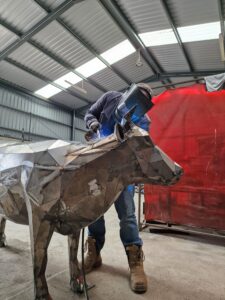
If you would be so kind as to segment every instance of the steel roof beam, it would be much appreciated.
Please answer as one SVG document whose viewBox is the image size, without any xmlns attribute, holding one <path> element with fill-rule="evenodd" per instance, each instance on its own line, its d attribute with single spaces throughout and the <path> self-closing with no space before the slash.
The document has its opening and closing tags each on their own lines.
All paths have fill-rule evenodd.
<svg viewBox="0 0 225 300">
<path fill-rule="evenodd" d="M 94 86 L 98 89 L 104 92 L 108 91 L 103 87 L 94 81 L 85 77 L 81 74 L 80 73 L 75 71 L 73 67 L 57 56 L 50 51 L 41 47 L 38 43 L 31 39 L 26 41 L 26 42 L 30 44 L 36 48 L 43 53 L 51 58 L 66 69 L 67 69 L 80 77 L 84 80 L 88 82 L 92 85 Z M 19 31 L 14 28 L 9 24 L 4 21 L 0 20 L 0 24 L 19 37 L 19 39 L 22 34 Z M 1 53 L 0 55 L 1 57 Z"/>
<path fill-rule="evenodd" d="M 60 5 L 50 13 L 41 20 L 34 26 L 24 34 L 20 35 L 20 39 L 15 41 L 4 50 L 0 53 L 0 60 L 2 60 L 14 51 L 24 43 L 29 40 L 29 39 L 40 31 L 50 23 L 67 10 L 74 5 L 74 4 L 84 0 L 66 0 Z M 4 27 L 4 22 L 0 22 Z"/>
<path fill-rule="evenodd" d="M 0 78 L 0 86 L 4 87 L 11 90 L 16 91 L 24 96 L 30 96 L 35 98 L 36 99 L 45 103 L 47 102 L 45 99 L 31 91 L 14 83 L 8 81 L 2 78 Z M 71 112 L 72 109 L 62 104 L 57 103 L 53 101 L 50 99 L 48 99 L 48 103 L 49 102 L 53 105 L 59 107 L 64 110 Z"/>
<path fill-rule="evenodd" d="M 56 55 L 51 52 L 51 51 L 44 48 L 35 41 L 34 40 L 30 40 L 29 43 L 43 53 L 52 59 L 63 67 L 76 75 L 80 77 L 85 81 L 86 81 L 97 88 L 98 89 L 103 92 L 104 92 L 108 91 L 103 87 L 93 80 L 89 78 L 87 78 L 80 73 L 75 70 L 74 70 L 73 66 L 72 66 Z"/>
<path fill-rule="evenodd" d="M 188 65 L 191 72 L 195 71 L 194 70 L 192 63 L 189 57 L 182 41 L 179 33 L 174 23 L 173 18 L 168 5 L 166 1 L 167 0 L 160 0 L 161 2 L 161 4 L 169 22 L 171 27 L 173 30 L 175 36 L 186 60 Z"/>
<path fill-rule="evenodd" d="M 67 69 L 80 77 L 103 92 L 107 91 L 106 89 L 94 81 L 85 77 L 80 73 L 75 71 L 73 67 L 61 59 L 56 55 L 46 49 L 44 49 L 38 44 L 34 41 L 31 40 L 32 36 L 39 32 L 41 30 L 60 15 L 76 3 L 80 2 L 85 0 L 67 0 L 54 10 L 53 10 L 44 18 L 37 24 L 30 29 L 27 33 L 23 34 L 16 29 L 12 26 L 3 20 L 0 20 L 0 24 L 16 35 L 20 38 L 13 43 L 0 53 L 0 60 L 2 60 L 14 51 L 24 43 L 27 42 L 29 43 L 48 56 Z"/>
<path fill-rule="evenodd" d="M 218 69 L 214 70 L 203 70 L 191 72 L 184 71 L 174 72 L 163 73 L 158 75 L 153 75 L 143 80 L 143 82 L 152 82 L 159 81 L 162 79 L 164 79 L 172 77 L 203 77 L 212 75 L 217 74 L 219 74 L 223 72 L 223 70 L 219 70 Z"/>
<path fill-rule="evenodd" d="M 62 18 L 57 17 L 56 20 L 64 29 L 69 32 L 71 36 L 77 40 L 88 50 L 96 57 L 100 60 L 111 70 L 124 81 L 128 84 L 129 84 L 133 83 L 123 74 L 115 67 L 111 65 L 95 50 L 93 46 L 92 46 L 80 36 L 80 34 L 73 29 L 68 26 L 62 19 Z M 39 6 L 47 12 L 50 12 L 50 10 L 38 0 L 34 0 Z"/>
<path fill-rule="evenodd" d="M 187 72 L 187 71 L 164 73 L 153 75 L 141 81 L 144 82 L 149 83 L 154 82 L 173 77 L 196 77 L 203 77 L 221 73 L 224 70 L 203 70 L 205 71 L 201 71 Z M 78 108 L 76 111 L 77 114 L 82 115 L 82 113 L 90 107 L 90 105 L 85 105 L 85 106 Z M 188 81 L 183 81 L 178 83 L 174 83 L 175 86 L 176 85 L 189 82 L 193 82 L 197 80 L 190 80 Z M 165 86 L 161 85 L 163 86 L 153 87 L 152 89 L 160 88 Z M 167 84 L 167 86 L 172 86 L 173 84 Z M 202 78 L 198 80 L 203 80 L 203 78 Z"/>
<path fill-rule="evenodd" d="M 35 71 L 34 71 L 27 67 L 19 63 L 14 60 L 9 58 L 5 58 L 5 61 L 28 73 L 43 81 L 48 84 L 50 84 L 69 94 L 74 97 L 78 98 L 86 103 L 91 104 L 93 103 L 86 98 L 75 92 L 62 87 L 62 86 L 56 83 L 51 81 L 51 80 Z"/>
</svg>

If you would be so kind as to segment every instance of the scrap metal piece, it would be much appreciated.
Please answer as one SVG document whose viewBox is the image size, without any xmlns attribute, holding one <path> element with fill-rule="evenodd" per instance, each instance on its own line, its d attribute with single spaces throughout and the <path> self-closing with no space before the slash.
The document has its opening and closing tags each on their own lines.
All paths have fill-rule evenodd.
<svg viewBox="0 0 225 300">
<path fill-rule="evenodd" d="M 132 126 L 128 131 L 121 132 L 122 128 L 117 129 L 115 133 L 90 145 L 84 145 L 60 141 L 48 141 L 24 144 L 11 144 L 1 143 L 0 148 L 0 216 L 0 241 L 3 241 L 4 234 L 5 218 L 21 224 L 29 224 L 33 264 L 35 299 L 50 299 L 45 273 L 47 261 L 47 249 L 54 230 L 69 237 L 69 255 L 71 284 L 72 290 L 77 290 L 77 283 L 82 275 L 77 260 L 77 250 L 80 230 L 97 219 L 106 212 L 118 197 L 122 190 L 129 184 L 147 183 L 165 185 L 175 184 L 182 174 L 182 168 L 171 160 L 161 149 L 154 145 L 148 133 L 136 126 Z"/>
</svg>

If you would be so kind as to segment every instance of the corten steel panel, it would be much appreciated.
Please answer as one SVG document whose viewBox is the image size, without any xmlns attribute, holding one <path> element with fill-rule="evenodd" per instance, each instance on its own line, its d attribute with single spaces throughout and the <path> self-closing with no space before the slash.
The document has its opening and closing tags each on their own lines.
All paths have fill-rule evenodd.
<svg viewBox="0 0 225 300">
<path fill-rule="evenodd" d="M 225 105 L 225 91 L 213 92 L 210 93 L 205 90 L 205 85 L 192 85 L 194 86 L 167 91 L 161 95 L 155 98 L 155 105 L 149 114 L 152 120 L 152 125 L 150 131 L 154 141 L 184 168 L 184 175 L 179 183 L 173 187 L 155 187 L 145 186 L 145 217 L 147 221 L 158 221 L 167 223 L 192 226 L 200 228 L 214 229 L 220 231 L 225 231 L 225 129 L 224 125 Z"/>
</svg>

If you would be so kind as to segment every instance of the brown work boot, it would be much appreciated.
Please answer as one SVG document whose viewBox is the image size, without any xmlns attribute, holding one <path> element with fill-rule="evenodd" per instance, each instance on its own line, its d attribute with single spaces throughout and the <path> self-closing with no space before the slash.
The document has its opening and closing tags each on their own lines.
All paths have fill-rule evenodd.
<svg viewBox="0 0 225 300">
<path fill-rule="evenodd" d="M 89 273 L 90 272 L 95 268 L 96 268 L 100 267 L 102 263 L 102 259 L 100 254 L 101 253 L 97 254 L 96 247 L 96 240 L 93 238 L 89 236 L 86 241 L 87 249 L 88 251 L 85 257 L 84 262 L 84 267 L 85 273 Z"/>
<path fill-rule="evenodd" d="M 132 245 L 126 247 L 126 252 L 128 257 L 128 261 L 130 269 L 130 282 L 131 288 L 134 292 L 139 293 L 143 293 L 147 291 L 147 280 L 146 275 L 144 271 L 143 266 L 144 255 L 141 246 Z"/>
</svg>

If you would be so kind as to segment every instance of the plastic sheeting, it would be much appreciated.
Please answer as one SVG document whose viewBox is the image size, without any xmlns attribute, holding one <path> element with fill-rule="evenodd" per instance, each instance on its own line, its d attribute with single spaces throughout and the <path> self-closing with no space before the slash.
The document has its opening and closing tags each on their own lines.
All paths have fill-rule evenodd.
<svg viewBox="0 0 225 300">
<path fill-rule="evenodd" d="M 160 146 L 167 154 L 184 168 L 184 174 L 179 183 L 174 186 L 168 187 L 164 187 L 145 185 L 145 219 L 148 221 L 156 221 L 174 224 L 188 225 L 196 227 L 213 229 L 225 231 L 225 91 L 207 92 L 204 85 L 197 84 L 193 86 L 167 91 L 155 98 L 155 105 L 148 115 L 152 118 L 151 132 L 151 136 L 156 144 Z"/>
</svg>

